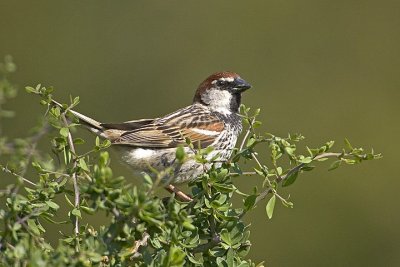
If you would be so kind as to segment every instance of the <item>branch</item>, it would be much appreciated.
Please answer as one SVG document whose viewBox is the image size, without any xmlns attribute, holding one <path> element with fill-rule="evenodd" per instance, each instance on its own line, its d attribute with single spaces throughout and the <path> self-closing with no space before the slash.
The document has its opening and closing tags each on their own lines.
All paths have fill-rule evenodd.
<svg viewBox="0 0 400 267">
<path fill-rule="evenodd" d="M 189 196 L 184 193 L 176 187 L 171 184 L 168 185 L 164 188 L 171 193 L 175 193 L 176 198 L 184 202 L 190 202 L 194 200 Z"/>
<path fill-rule="evenodd" d="M 48 121 L 44 122 L 40 130 L 34 135 L 30 137 L 31 146 L 30 147 L 27 152 L 27 157 L 25 167 L 21 173 L 22 176 L 25 175 L 28 169 L 29 164 L 36 149 L 38 143 L 43 136 L 48 132 L 50 128 L 48 122 L 46 122 Z"/>
<path fill-rule="evenodd" d="M 38 213 L 39 215 L 41 211 L 45 211 L 47 209 L 43 208 L 39 208 L 32 210 L 31 213 L 30 213 L 22 218 L 21 218 L 17 216 L 18 218 L 17 223 L 23 224 L 23 223 L 29 219 L 34 216 L 38 216 Z"/>
<path fill-rule="evenodd" d="M 74 204 L 75 208 L 79 208 L 80 204 L 80 193 L 77 180 L 76 172 L 74 171 L 72 174 L 73 185 L 74 189 Z M 68 130 L 68 133 L 67 140 L 71 151 L 75 158 L 74 157 L 73 164 L 73 165 L 74 170 L 77 166 L 76 155 L 76 151 L 73 143 L 73 139 L 71 134 Z M 79 220 L 77 216 L 75 216 L 75 222 L 74 231 L 76 235 L 79 235 Z M 67 126 L 68 128 L 68 123 L 64 112 L 63 114 L 62 112 L 61 117 L 66 128 Z"/>
<path fill-rule="evenodd" d="M 131 252 L 133 255 L 131 256 L 131 260 L 132 259 L 136 258 L 140 256 L 140 253 L 138 253 L 139 248 L 145 246 L 147 246 L 147 241 L 150 237 L 150 235 L 146 232 L 144 232 L 142 236 L 142 239 L 134 242 L 134 246 Z"/>
<path fill-rule="evenodd" d="M 116 219 L 120 217 L 121 215 L 117 208 L 116 207 L 115 203 L 111 203 L 113 204 L 113 207 L 110 209 L 112 214 L 114 215 Z M 105 202 L 108 200 L 106 198 L 103 192 L 101 195 L 101 199 Z"/>
<path fill-rule="evenodd" d="M 308 164 L 309 163 L 302 163 L 289 170 L 289 172 L 282 176 L 279 176 L 276 180 L 277 183 L 280 183 L 292 174 L 301 170 L 301 168 Z M 313 161 L 319 159 L 333 157 L 345 156 L 348 154 L 343 155 L 343 153 L 337 153 L 329 152 L 327 153 L 323 153 L 314 157 Z M 266 197 L 269 193 L 273 192 L 273 188 L 268 188 L 262 192 L 258 195 L 253 206 L 254 206 Z M 239 218 L 242 218 L 246 213 L 246 211 L 239 216 Z"/>
<path fill-rule="evenodd" d="M 25 182 L 31 185 L 36 187 L 38 185 L 28 179 L 14 172 L 6 167 L 0 165 L 0 167 L 2 170 L 2 171 L 10 174 L 21 179 Z"/>
<path fill-rule="evenodd" d="M 247 139 L 253 128 L 250 126 L 255 122 L 255 118 L 253 118 L 250 123 L 249 126 L 249 127 L 246 132 L 241 144 L 238 151 L 240 152 L 243 148 Z"/>
<path fill-rule="evenodd" d="M 254 152 L 251 153 L 252 158 L 256 161 L 257 164 L 260 168 L 262 171 L 264 169 L 263 165 L 262 165 L 256 156 Z"/>
<path fill-rule="evenodd" d="M 279 178 L 275 179 L 278 183 L 283 181 L 284 180 L 292 174 L 299 171 L 303 167 L 309 163 L 301 163 L 293 168 L 287 173 Z M 322 158 L 337 157 L 344 155 L 341 153 L 336 153 L 331 152 L 327 153 L 323 153 L 314 157 L 312 161 L 317 160 Z M 273 189 L 269 188 L 261 193 L 256 199 L 255 204 L 264 199 L 272 190 Z"/>
<path fill-rule="evenodd" d="M 253 171 L 247 171 L 239 173 L 235 172 L 232 172 L 227 175 L 229 176 L 236 177 L 242 175 L 249 176 L 256 175 L 257 173 Z"/>
</svg>

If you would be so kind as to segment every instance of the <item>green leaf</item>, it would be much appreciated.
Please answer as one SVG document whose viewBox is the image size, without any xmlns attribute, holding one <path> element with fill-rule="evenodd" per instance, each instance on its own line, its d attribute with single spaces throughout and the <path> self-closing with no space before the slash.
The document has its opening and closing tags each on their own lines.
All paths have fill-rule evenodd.
<svg viewBox="0 0 400 267">
<path fill-rule="evenodd" d="M 74 98 L 72 102 L 72 105 L 75 106 L 80 102 L 80 100 L 79 96 L 78 96 Z"/>
<path fill-rule="evenodd" d="M 298 176 L 299 172 L 298 170 L 294 171 L 289 171 L 289 173 L 288 173 L 286 178 L 283 180 L 282 185 L 284 187 L 288 186 L 294 183 Z"/>
<path fill-rule="evenodd" d="M 245 199 L 244 204 L 246 210 L 249 210 L 253 208 L 257 197 L 256 195 L 251 195 L 249 196 Z"/>
<path fill-rule="evenodd" d="M 13 231 L 17 231 L 22 228 L 22 225 L 20 223 L 16 222 L 13 226 L 12 229 Z"/>
<path fill-rule="evenodd" d="M 310 171 L 314 169 L 316 167 L 313 165 L 306 165 L 300 168 L 302 169 L 300 170 L 305 171 Z"/>
<path fill-rule="evenodd" d="M 255 144 L 256 140 L 256 139 L 252 137 L 250 138 L 249 138 L 247 142 L 246 147 L 251 147 Z"/>
<path fill-rule="evenodd" d="M 298 160 L 300 161 L 298 162 L 302 163 L 307 164 L 311 162 L 312 162 L 313 159 L 310 157 L 305 157 Z"/>
<path fill-rule="evenodd" d="M 28 219 L 27 222 L 29 228 L 32 232 L 33 234 L 38 236 L 39 234 L 40 236 L 40 232 L 39 229 L 36 224 L 35 222 L 36 221 L 32 219 Z"/>
<path fill-rule="evenodd" d="M 344 140 L 346 148 L 350 151 L 352 151 L 354 148 L 353 147 L 347 138 L 344 139 Z"/>
<path fill-rule="evenodd" d="M 180 248 L 175 246 L 171 246 L 169 252 L 168 263 L 163 265 L 166 266 L 184 266 L 185 260 L 185 256 L 186 256 L 185 252 L 180 249 Z"/>
<path fill-rule="evenodd" d="M 336 160 L 338 161 L 334 161 L 330 166 L 328 170 L 330 171 L 336 169 L 340 166 L 342 162 L 341 160 Z"/>
<path fill-rule="evenodd" d="M 310 149 L 307 145 L 306 148 L 311 157 L 314 157 L 314 151 L 313 153 L 312 149 Z"/>
<path fill-rule="evenodd" d="M 67 137 L 69 133 L 69 129 L 65 127 L 64 127 L 59 130 L 61 131 L 59 131 L 61 136 L 66 137 Z"/>
<path fill-rule="evenodd" d="M 84 139 L 80 138 L 75 138 L 73 141 L 73 143 L 78 145 L 83 144 L 85 143 Z"/>
<path fill-rule="evenodd" d="M 54 91 L 54 87 L 50 86 L 52 87 L 44 88 L 46 89 L 45 93 L 46 91 L 46 95 L 47 95 L 53 92 Z"/>
<path fill-rule="evenodd" d="M 101 147 L 103 149 L 107 148 L 111 146 L 111 141 L 107 139 L 106 139 L 102 142 Z"/>
<path fill-rule="evenodd" d="M 31 163 L 32 165 L 38 172 L 42 172 L 43 170 L 39 163 L 35 161 L 34 161 Z"/>
<path fill-rule="evenodd" d="M 257 128 L 262 125 L 262 122 L 258 121 L 255 121 L 253 124 L 253 128 Z"/>
<path fill-rule="evenodd" d="M 92 208 L 91 208 L 81 205 L 80 208 L 81 209 L 85 212 L 92 215 L 93 214 L 95 214 L 96 210 Z"/>
<path fill-rule="evenodd" d="M 227 253 L 226 260 L 227 266 L 234 266 L 234 252 L 232 248 L 230 248 Z"/>
<path fill-rule="evenodd" d="M 79 165 L 83 170 L 88 172 L 90 171 L 84 159 L 85 158 L 80 158 L 79 161 Z"/>
<path fill-rule="evenodd" d="M 182 224 L 183 227 L 189 230 L 194 231 L 196 228 L 193 224 L 187 221 L 184 221 Z"/>
<path fill-rule="evenodd" d="M 226 228 L 222 229 L 222 230 L 220 234 L 221 240 L 226 243 L 226 244 L 230 246 L 231 244 L 232 246 L 232 242 L 230 234 Z"/>
<path fill-rule="evenodd" d="M 20 243 L 16 246 L 15 247 L 13 251 L 12 251 L 14 256 L 15 256 L 16 259 L 23 259 L 23 257 L 26 257 L 27 252 L 25 247 Z M 18 266 L 19 265 L 15 264 L 14 266 Z M 19 261 L 20 260 L 16 261 L 16 263 L 19 262 Z"/>
<path fill-rule="evenodd" d="M 74 207 L 74 205 L 69 199 L 66 194 L 64 195 L 67 202 L 71 207 Z"/>
<path fill-rule="evenodd" d="M 59 205 L 54 202 L 50 200 L 44 202 L 51 208 L 55 210 L 58 210 L 59 209 Z"/>
<path fill-rule="evenodd" d="M 57 106 L 55 106 L 51 108 L 50 112 L 55 118 L 59 118 L 61 114 L 60 108 Z"/>
<path fill-rule="evenodd" d="M 71 214 L 77 217 L 81 218 L 81 213 L 79 209 L 75 208 L 71 211 Z"/>
<path fill-rule="evenodd" d="M 285 147 L 285 150 L 288 155 L 293 156 L 296 149 L 297 148 L 291 147 L 287 146 L 289 147 Z"/>
<path fill-rule="evenodd" d="M 266 206 L 266 212 L 269 219 L 271 219 L 273 215 L 274 207 L 275 207 L 276 197 L 274 194 L 269 200 Z"/>
<path fill-rule="evenodd" d="M 217 184 L 213 184 L 213 187 L 220 192 L 224 193 L 228 193 L 233 192 L 236 190 L 234 186 L 231 184 L 219 184 L 215 183 Z"/>
<path fill-rule="evenodd" d="M 184 148 L 183 146 L 179 146 L 176 150 L 176 159 L 180 162 L 182 162 L 184 159 L 186 155 L 185 150 L 184 152 Z"/>
<path fill-rule="evenodd" d="M 356 164 L 361 162 L 361 159 L 360 158 L 352 159 L 348 159 L 342 158 L 341 160 L 347 164 Z"/>
<path fill-rule="evenodd" d="M 151 186 L 152 184 L 153 186 L 153 181 L 151 177 L 151 176 L 146 173 L 144 173 L 143 176 L 145 183 Z"/>
<path fill-rule="evenodd" d="M 28 86 L 26 87 L 25 88 L 26 92 L 31 93 L 38 93 L 38 92 L 35 88 Z"/>
</svg>

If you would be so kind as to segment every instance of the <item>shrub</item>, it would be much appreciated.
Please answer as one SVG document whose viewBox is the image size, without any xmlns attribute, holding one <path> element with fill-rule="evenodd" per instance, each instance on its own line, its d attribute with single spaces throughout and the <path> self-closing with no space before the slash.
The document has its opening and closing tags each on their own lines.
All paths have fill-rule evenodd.
<svg viewBox="0 0 400 267">
<path fill-rule="evenodd" d="M 360 148 L 355 148 L 346 140 L 346 148 L 336 152 L 331 152 L 334 142 L 330 141 L 317 148 L 306 148 L 306 154 L 297 153 L 297 145 L 305 138 L 299 134 L 290 134 L 286 137 L 260 133 L 256 130 L 262 123 L 256 119 L 260 109 L 253 112 L 245 106 L 240 107 L 246 129 L 243 138 L 231 159 L 219 168 L 213 167 L 195 181 L 188 184 L 193 198 L 190 202 L 181 201 L 172 195 L 163 199 L 158 196 L 158 183 L 163 173 L 158 173 L 155 181 L 145 175 L 141 186 L 135 186 L 127 182 L 124 177 L 114 175 L 110 167 L 110 158 L 107 150 L 111 143 L 97 138 L 89 150 L 82 149 L 84 140 L 75 136 L 74 130 L 79 121 L 68 111 L 80 103 L 77 96 L 62 108 L 52 105 L 53 89 L 39 85 L 25 88 L 30 93 L 41 96 L 40 103 L 47 109 L 42 122 L 34 128 L 30 136 L 23 138 L 8 138 L 0 136 L 1 167 L 4 172 L 15 177 L 15 183 L 8 185 L 0 194 L 5 203 L 0 210 L 0 218 L 3 222 L 0 240 L 0 261 L 3 265 L 26 266 L 95 266 L 256 266 L 246 256 L 250 249 L 250 226 L 243 222 L 243 217 L 258 206 L 265 206 L 267 218 L 271 218 L 277 201 L 287 207 L 293 206 L 289 199 L 279 193 L 281 187 L 292 185 L 300 174 L 313 170 L 316 163 L 329 159 L 334 159 L 329 169 L 332 170 L 344 164 L 357 164 L 363 161 L 380 158 L 380 154 L 366 153 Z M 16 96 L 16 88 L 7 78 L 16 69 L 11 57 L 7 57 L 0 67 L 3 76 L 0 82 L 0 104 Z M 263 179 L 262 187 L 246 193 L 242 192 L 233 184 L 232 177 L 243 175 L 259 176 Z M 45 235 L 47 225 L 55 228 L 59 224 L 70 225 L 70 233 L 60 233 L 58 244 L 50 244 Z M 96 228 L 85 221 L 86 214 L 96 214 L 103 211 L 108 217 L 108 224 Z M 52 155 L 38 148 L 37 144 L 45 136 L 52 136 L 50 143 Z M 206 156 L 210 149 L 196 151 L 196 159 L 200 162 L 207 163 Z M 257 151 L 268 150 L 271 158 L 268 162 L 261 162 Z M 13 112 L 1 109 L 0 118 L 13 117 Z M 186 156 L 182 149 L 177 149 L 177 159 L 184 160 Z M 246 171 L 244 162 L 254 162 L 256 167 Z M 232 202 L 233 197 L 242 199 L 241 205 L 235 206 Z M 62 209 L 68 209 L 67 215 L 63 215 Z"/>
</svg>

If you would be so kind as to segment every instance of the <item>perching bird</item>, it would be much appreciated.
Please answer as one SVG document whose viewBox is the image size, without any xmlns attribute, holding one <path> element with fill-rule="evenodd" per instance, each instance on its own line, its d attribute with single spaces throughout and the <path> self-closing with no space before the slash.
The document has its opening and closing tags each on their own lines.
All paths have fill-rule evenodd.
<svg viewBox="0 0 400 267">
<path fill-rule="evenodd" d="M 215 149 L 208 155 L 209 159 L 217 157 L 218 163 L 228 160 L 236 143 L 238 137 L 242 129 L 242 124 L 238 112 L 241 101 L 241 94 L 252 86 L 234 72 L 218 72 L 213 74 L 200 84 L 195 94 L 192 104 L 160 118 L 134 120 L 121 123 L 101 123 L 75 111 L 70 110 L 79 120 L 85 126 L 98 135 L 111 141 L 112 145 L 119 147 L 122 152 L 122 160 L 138 172 L 145 172 L 151 175 L 153 169 L 160 171 L 171 167 L 171 173 L 165 176 L 165 183 L 177 184 L 195 179 L 204 172 L 205 168 L 203 164 L 196 162 L 193 158 L 194 151 L 187 146 L 186 138 L 190 139 L 195 148 L 205 148 L 210 146 Z M 180 163 L 176 158 L 176 150 L 178 146 L 183 146 L 188 156 L 186 161 Z M 61 105 L 54 101 L 55 105 Z"/>
</svg>

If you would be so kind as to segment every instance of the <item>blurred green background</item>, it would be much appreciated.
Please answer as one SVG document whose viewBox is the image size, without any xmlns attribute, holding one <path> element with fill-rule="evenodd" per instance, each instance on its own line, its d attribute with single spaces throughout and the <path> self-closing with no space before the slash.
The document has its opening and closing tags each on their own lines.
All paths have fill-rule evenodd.
<svg viewBox="0 0 400 267">
<path fill-rule="evenodd" d="M 268 266 L 400 266 L 400 215 L 397 196 L 400 186 L 399 172 L 395 167 L 398 163 L 400 124 L 399 88 L 400 83 L 400 1 L 323 1 L 319 0 L 293 1 L 58 1 L 0 1 L 0 56 L 12 54 L 19 70 L 12 78 L 20 87 L 19 97 L 6 107 L 17 111 L 16 119 L 2 122 L 7 136 L 24 136 L 44 111 L 36 98 L 24 93 L 23 86 L 40 84 L 56 86 L 55 98 L 66 102 L 69 95 L 82 97 L 79 111 L 103 121 L 120 121 L 158 116 L 190 104 L 194 90 L 202 80 L 215 71 L 230 70 L 237 72 L 254 86 L 242 99 L 248 106 L 262 108 L 263 130 L 282 135 L 292 132 L 300 132 L 307 137 L 305 144 L 316 146 L 330 140 L 336 140 L 338 150 L 344 137 L 348 137 L 356 146 L 371 147 L 384 154 L 384 159 L 350 167 L 346 166 L 333 172 L 327 172 L 328 165 L 324 164 L 315 171 L 301 176 L 295 184 L 284 191 L 295 202 L 294 210 L 278 206 L 273 219 L 269 221 L 262 205 L 246 219 L 252 226 L 252 247 L 250 258 L 259 261 L 265 260 Z M 245 191 L 260 182 L 257 178 L 241 177 L 234 182 Z M 114 159 L 114 172 L 129 177 L 129 171 Z M 1 179 L 1 187 L 11 180 Z M 88 133 L 81 131 L 81 135 L 90 138 Z"/>
</svg>

